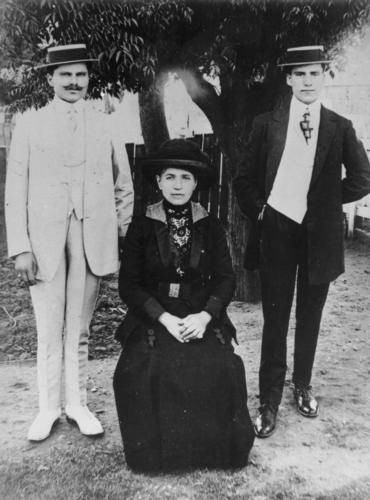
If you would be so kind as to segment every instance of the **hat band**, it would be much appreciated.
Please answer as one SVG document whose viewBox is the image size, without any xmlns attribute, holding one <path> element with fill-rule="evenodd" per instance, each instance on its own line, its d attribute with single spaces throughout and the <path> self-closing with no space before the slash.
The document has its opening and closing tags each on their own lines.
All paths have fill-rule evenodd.
<svg viewBox="0 0 370 500">
<path fill-rule="evenodd" d="M 325 62 L 325 56 L 321 50 L 304 50 L 300 51 L 299 50 L 293 51 L 288 52 L 286 60 L 282 65 L 294 65 L 312 64 Z"/>
<path fill-rule="evenodd" d="M 50 64 L 62 64 L 66 61 L 70 62 L 71 61 L 75 61 L 86 60 L 90 59 L 85 48 L 69 48 L 69 49 L 50 52 L 48 54 L 47 62 Z"/>
<path fill-rule="evenodd" d="M 163 165 L 163 167 L 167 166 L 180 167 L 204 168 L 209 166 L 206 163 L 194 160 L 181 159 L 163 158 L 152 159 L 148 158 L 148 159 L 144 160 L 145 163 L 153 165 Z"/>
</svg>

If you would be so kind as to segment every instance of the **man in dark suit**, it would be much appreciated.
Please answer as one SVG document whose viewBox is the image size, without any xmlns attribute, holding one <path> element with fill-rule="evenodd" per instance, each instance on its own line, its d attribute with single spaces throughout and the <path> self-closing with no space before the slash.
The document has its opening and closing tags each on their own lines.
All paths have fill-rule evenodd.
<svg viewBox="0 0 370 500">
<path fill-rule="evenodd" d="M 324 58 L 322 45 L 288 49 L 286 62 L 282 65 L 286 70 L 287 83 L 292 89 L 292 97 L 288 106 L 256 117 L 234 186 L 241 210 L 252 220 L 251 234 L 247 244 L 245 265 L 249 269 L 259 268 L 260 272 L 264 321 L 259 379 L 261 404 L 255 424 L 255 432 L 258 437 L 268 437 L 275 429 L 277 411 L 281 400 L 286 372 L 286 340 L 293 297 L 296 283 L 296 320 L 293 379 L 294 394 L 298 411 L 306 417 L 315 417 L 318 413 L 318 404 L 312 392 L 310 382 L 322 312 L 326 299 L 330 282 L 344 271 L 343 225 L 342 204 L 358 200 L 370 192 L 370 165 L 363 146 L 357 139 L 350 121 L 322 106 L 320 100 L 328 61 Z M 342 166 L 346 168 L 342 179 Z"/>
</svg>

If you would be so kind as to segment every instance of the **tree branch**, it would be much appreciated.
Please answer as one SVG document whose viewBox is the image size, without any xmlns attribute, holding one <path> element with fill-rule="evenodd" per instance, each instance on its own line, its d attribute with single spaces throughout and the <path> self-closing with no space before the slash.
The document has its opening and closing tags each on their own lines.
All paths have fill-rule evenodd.
<svg viewBox="0 0 370 500">
<path fill-rule="evenodd" d="M 183 82 L 187 91 L 194 103 L 198 105 L 200 109 L 204 112 L 210 123 L 215 134 L 219 139 L 221 148 L 225 154 L 229 154 L 226 138 L 224 133 L 226 126 L 224 114 L 222 110 L 222 104 L 221 99 L 217 94 L 214 86 L 205 80 L 199 71 L 187 69 L 178 69 L 177 67 L 176 72 Z"/>
</svg>

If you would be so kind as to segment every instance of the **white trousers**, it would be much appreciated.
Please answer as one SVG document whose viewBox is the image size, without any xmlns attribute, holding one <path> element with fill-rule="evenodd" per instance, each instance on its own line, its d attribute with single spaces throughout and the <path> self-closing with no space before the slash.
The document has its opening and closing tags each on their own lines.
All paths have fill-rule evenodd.
<svg viewBox="0 0 370 500">
<path fill-rule="evenodd" d="M 77 219 L 73 213 L 69 218 L 67 230 L 65 250 L 55 276 L 51 282 L 39 282 L 30 288 L 32 301 L 35 313 L 38 339 L 37 358 L 37 369 L 40 410 L 53 410 L 61 407 L 61 393 L 63 362 L 64 360 L 65 392 L 65 404 L 72 405 L 85 405 L 87 398 L 86 389 L 87 377 L 89 325 L 93 314 L 99 290 L 100 278 L 92 274 L 87 264 L 84 251 L 82 221 Z"/>
</svg>

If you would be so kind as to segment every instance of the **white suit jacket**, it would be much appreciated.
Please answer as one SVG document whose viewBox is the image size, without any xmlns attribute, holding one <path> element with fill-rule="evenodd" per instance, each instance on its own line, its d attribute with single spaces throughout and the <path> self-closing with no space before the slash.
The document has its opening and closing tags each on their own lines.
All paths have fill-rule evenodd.
<svg viewBox="0 0 370 500">
<path fill-rule="evenodd" d="M 33 252 L 38 265 L 37 278 L 48 281 L 55 275 L 65 245 L 69 206 L 68 187 L 65 182 L 65 169 L 62 150 L 63 142 L 58 136 L 59 130 L 56 125 L 54 104 L 50 103 L 42 109 L 27 112 L 19 118 L 13 133 L 7 168 L 5 196 L 5 210 L 8 246 L 8 251 L 10 258 L 23 252 Z M 112 130 L 110 116 L 86 106 L 86 154 L 83 201 L 84 205 L 83 234 L 85 253 L 91 271 L 98 276 L 116 272 L 118 265 L 118 235 L 124 236 L 132 215 L 133 205 L 133 189 L 130 168 L 123 139 L 115 136 Z"/>
</svg>

